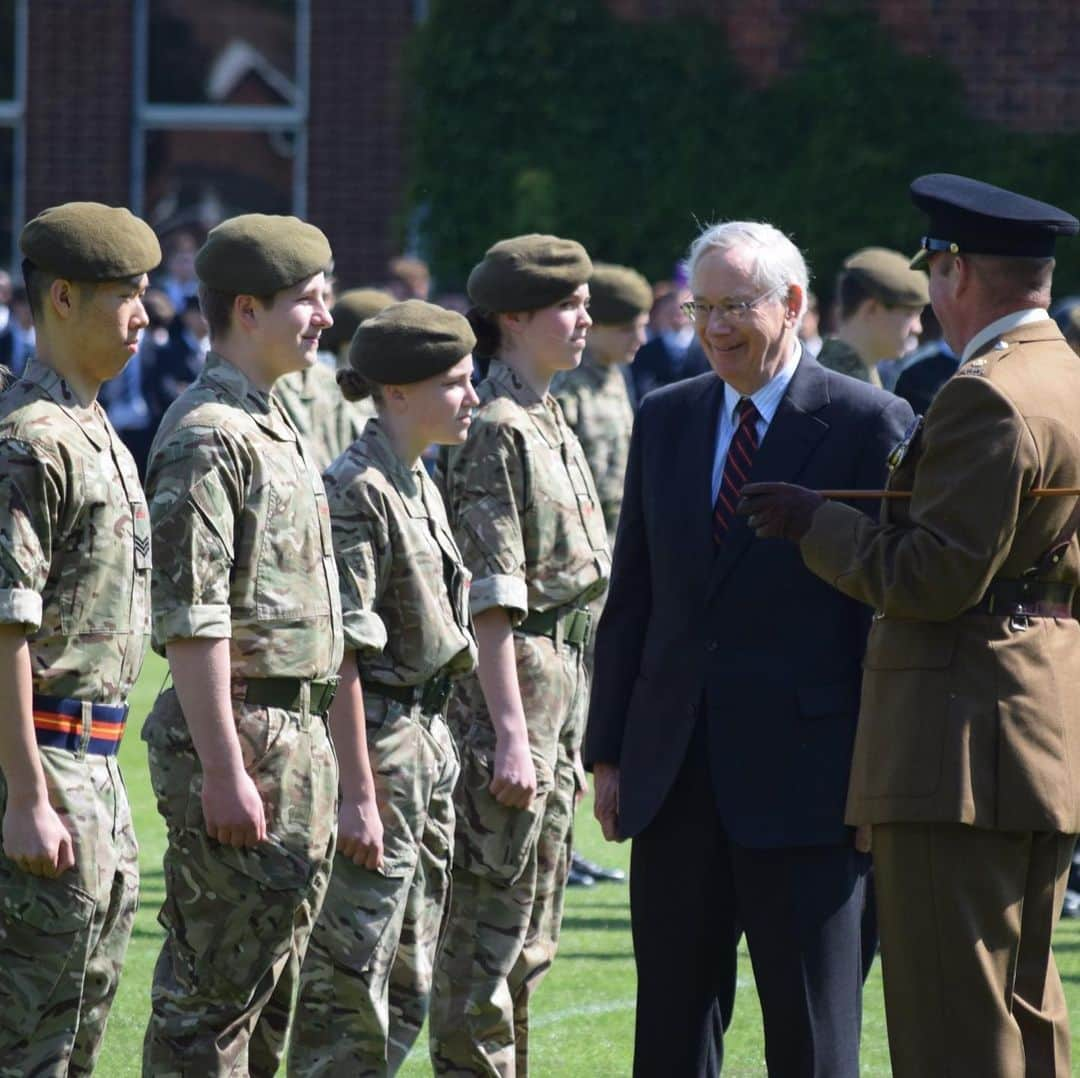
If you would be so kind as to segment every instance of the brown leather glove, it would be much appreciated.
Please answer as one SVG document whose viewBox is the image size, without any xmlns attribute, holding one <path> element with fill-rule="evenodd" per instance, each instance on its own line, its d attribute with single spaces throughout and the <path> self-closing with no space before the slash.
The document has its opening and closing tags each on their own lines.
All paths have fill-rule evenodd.
<svg viewBox="0 0 1080 1078">
<path fill-rule="evenodd" d="M 748 518 L 748 524 L 758 538 L 780 538 L 798 543 L 809 529 L 814 514 L 825 499 L 816 492 L 796 485 L 776 482 L 748 483 L 741 489 L 741 498 L 737 508 L 737 514 Z"/>
</svg>

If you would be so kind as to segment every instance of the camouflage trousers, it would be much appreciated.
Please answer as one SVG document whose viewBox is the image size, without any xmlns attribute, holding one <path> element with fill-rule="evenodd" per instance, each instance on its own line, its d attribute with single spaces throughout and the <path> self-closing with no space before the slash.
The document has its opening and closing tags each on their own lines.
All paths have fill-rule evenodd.
<svg viewBox="0 0 1080 1078">
<path fill-rule="evenodd" d="M 454 795 L 457 818 L 452 899 L 435 972 L 430 1021 L 430 1049 L 434 1071 L 441 1075 L 478 1075 L 523 1078 L 528 1074 L 529 1000 L 553 962 L 558 943 L 571 844 L 576 786 L 572 759 L 580 744 L 588 690 L 581 651 L 567 644 L 558 649 L 550 639 L 515 634 L 517 669 L 538 783 L 537 796 L 528 809 L 510 809 L 498 803 L 489 791 L 494 765 L 495 735 L 475 677 L 463 683 L 452 705 L 452 727 L 458 739 L 462 772 Z"/>
<path fill-rule="evenodd" d="M 160 695 L 142 731 L 148 744 L 151 781 L 169 833 L 164 865 L 166 896 L 158 917 L 167 934 L 154 971 L 151 1015 L 144 1042 L 143 1073 L 154 1078 L 239 1075 L 272 1076 L 281 1062 L 293 1009 L 293 999 L 310 933 L 326 895 L 336 830 L 337 765 L 323 719 L 305 713 L 233 703 L 245 768 L 256 784 L 266 809 L 268 840 L 251 849 L 228 847 L 207 837 L 201 802 L 203 773 L 174 690 Z"/>
<path fill-rule="evenodd" d="M 0 1077 L 90 1075 L 98 1055 L 131 933 L 138 902 L 138 854 L 127 797 L 116 757 L 84 756 L 58 748 L 39 747 L 51 803 L 73 838 L 75 865 L 56 880 L 31 876 L 0 853 Z M 0 811 L 6 808 L 7 790 L 0 776 Z"/>
<path fill-rule="evenodd" d="M 365 692 L 368 747 L 384 831 L 384 865 L 381 871 L 370 871 L 337 854 L 325 905 L 315 928 L 301 974 L 300 992 L 289 1054 L 289 1075 L 347 1075 L 363 1078 L 395 1074 L 417 1038 L 427 1014 L 436 949 L 449 892 L 454 831 L 453 792 L 458 772 L 457 752 L 444 719 Z"/>
</svg>

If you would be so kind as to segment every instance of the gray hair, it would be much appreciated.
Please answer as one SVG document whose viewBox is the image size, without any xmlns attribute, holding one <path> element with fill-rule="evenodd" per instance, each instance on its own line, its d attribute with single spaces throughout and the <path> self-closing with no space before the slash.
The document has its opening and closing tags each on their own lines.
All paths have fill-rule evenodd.
<svg viewBox="0 0 1080 1078">
<path fill-rule="evenodd" d="M 787 235 L 768 223 L 749 221 L 729 221 L 707 226 L 691 244 L 687 259 L 688 277 L 692 288 L 696 269 L 702 258 L 714 252 L 725 253 L 735 249 L 747 252 L 752 258 L 751 276 L 755 284 L 762 292 L 794 284 L 800 287 L 802 294 L 802 304 L 799 313 L 800 320 L 806 308 L 809 279 L 809 271 L 803 255 Z"/>
</svg>

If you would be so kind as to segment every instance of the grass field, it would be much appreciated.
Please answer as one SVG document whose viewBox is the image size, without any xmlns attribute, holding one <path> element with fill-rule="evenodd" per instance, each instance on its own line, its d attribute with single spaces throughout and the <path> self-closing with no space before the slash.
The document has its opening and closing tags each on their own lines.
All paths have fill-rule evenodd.
<svg viewBox="0 0 1080 1078">
<path fill-rule="evenodd" d="M 624 884 L 569 891 L 560 953 L 552 971 L 537 993 L 533 1013 L 532 1055 L 534 1078 L 614 1078 L 630 1074 L 635 983 L 631 951 L 627 889 Z M 145 749 L 137 730 L 165 676 L 164 662 L 150 658 L 133 699 L 133 720 L 121 754 L 141 848 L 142 902 L 98 1072 L 104 1078 L 127 1078 L 140 1073 L 141 1041 L 149 1009 L 149 985 L 161 937 L 155 917 L 163 895 L 161 861 L 165 836 L 147 779 Z M 746 951 L 741 954 L 735 1019 L 725 1043 L 725 1076 L 732 1078 L 763 1078 L 765 1073 L 760 1014 Z M 889 1076 L 879 964 L 875 964 L 865 996 L 862 1073 L 867 1076 Z M 1056 941 L 1056 951 L 1074 1020 L 1074 1034 L 1080 1026 L 1080 922 L 1063 922 Z M 605 845 L 585 805 L 578 816 L 578 844 L 583 853 L 605 863 L 627 865 L 630 847 Z M 400 1073 L 412 1077 L 431 1074 L 423 1044 L 419 1044 Z M 1074 1059 L 1080 1060 L 1080 1046 L 1074 1038 Z"/>
</svg>

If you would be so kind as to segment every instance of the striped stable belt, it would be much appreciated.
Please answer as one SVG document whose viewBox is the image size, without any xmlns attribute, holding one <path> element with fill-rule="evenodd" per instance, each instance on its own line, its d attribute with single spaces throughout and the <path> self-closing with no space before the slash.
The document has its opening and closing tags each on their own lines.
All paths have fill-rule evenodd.
<svg viewBox="0 0 1080 1078">
<path fill-rule="evenodd" d="M 105 756 L 117 755 L 122 738 L 128 710 L 126 706 L 91 705 L 89 739 L 87 740 L 83 717 L 85 702 L 73 699 L 33 694 L 33 719 L 37 744 L 77 752 L 84 751 L 89 754 Z"/>
</svg>

